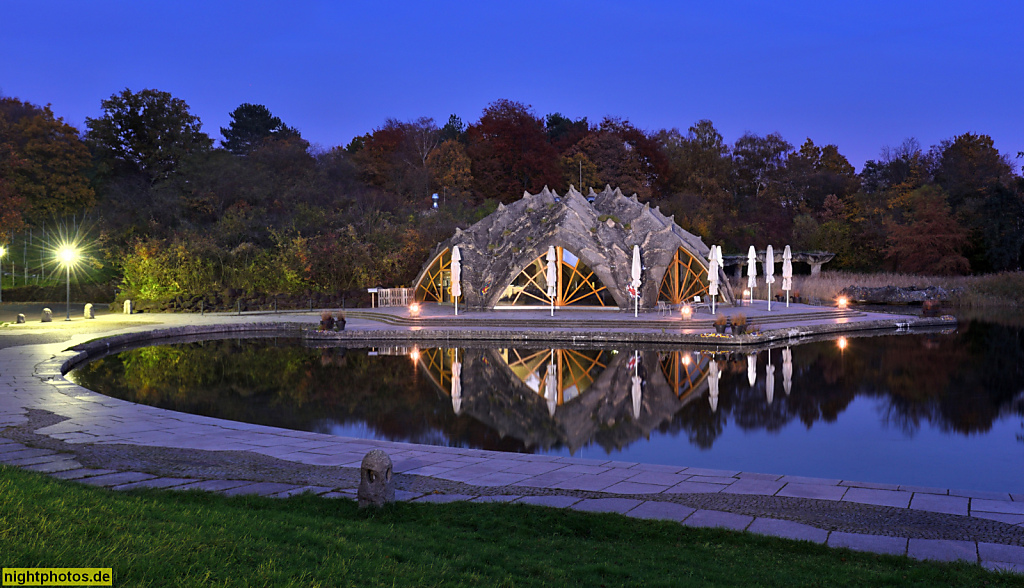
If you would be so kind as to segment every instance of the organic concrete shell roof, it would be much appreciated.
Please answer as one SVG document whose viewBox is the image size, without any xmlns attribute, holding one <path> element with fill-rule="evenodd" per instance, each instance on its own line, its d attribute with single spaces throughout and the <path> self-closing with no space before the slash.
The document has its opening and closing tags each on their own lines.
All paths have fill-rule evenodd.
<svg viewBox="0 0 1024 588">
<path fill-rule="evenodd" d="M 682 248 L 701 261 L 706 271 L 709 247 L 698 237 L 684 230 L 658 210 L 638 201 L 636 195 L 627 198 L 619 189 L 608 187 L 598 194 L 591 190 L 586 197 L 573 187 L 562 197 L 545 187 L 539 194 L 524 193 L 523 198 L 508 205 L 499 205 L 495 212 L 465 230 L 457 229 L 453 236 L 435 247 L 414 284 L 419 284 L 436 257 L 455 246 L 459 247 L 462 258 L 462 304 L 469 308 L 493 308 L 504 290 L 530 263 L 547 252 L 549 246 L 561 247 L 571 252 L 590 267 L 607 288 L 620 309 L 631 308 L 633 304 L 626 289 L 630 281 L 633 245 L 639 245 L 643 267 L 640 305 L 644 308 L 656 307 L 661 282 L 678 249 Z M 720 289 L 729 304 L 734 298 L 724 274 L 719 270 Z"/>
</svg>

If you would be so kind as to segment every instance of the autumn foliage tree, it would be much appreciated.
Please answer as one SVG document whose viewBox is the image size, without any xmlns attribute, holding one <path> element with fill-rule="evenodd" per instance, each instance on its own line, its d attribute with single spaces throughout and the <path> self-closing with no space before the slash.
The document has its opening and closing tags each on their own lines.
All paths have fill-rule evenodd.
<svg viewBox="0 0 1024 588">
<path fill-rule="evenodd" d="M 23 212 L 26 205 L 26 199 L 17 193 L 13 185 L 12 178 L 22 163 L 15 153 L 13 145 L 6 139 L 9 125 L 4 117 L 0 115 L 0 245 L 6 244 L 8 236 L 22 229 L 24 225 Z"/>
<path fill-rule="evenodd" d="M 893 263 L 897 271 L 937 275 L 956 275 L 968 273 L 970 268 L 967 258 L 962 255 L 962 251 L 967 242 L 967 233 L 957 222 L 942 190 L 933 186 L 927 186 L 914 191 L 909 198 L 910 206 L 904 223 L 891 223 L 887 256 Z"/>
<path fill-rule="evenodd" d="M 509 203 L 519 198 L 525 190 L 535 192 L 546 186 L 556 186 L 561 183 L 561 172 L 555 148 L 548 142 L 544 122 L 533 114 L 529 106 L 509 100 L 499 100 L 489 105 L 478 122 L 468 128 L 467 135 L 468 145 L 467 152 L 471 160 L 475 191 L 479 196 Z"/>
<path fill-rule="evenodd" d="M 431 173 L 432 186 L 434 191 L 444 191 L 448 197 L 458 198 L 464 202 L 470 198 L 473 179 L 472 172 L 472 163 L 458 139 L 449 139 L 440 144 L 436 149 L 432 150 L 427 160 L 427 164 Z"/>
<path fill-rule="evenodd" d="M 26 220 L 36 223 L 91 207 L 94 201 L 94 192 L 86 173 L 91 164 L 88 150 L 80 138 L 77 129 L 55 116 L 49 106 L 41 107 L 12 98 L 1 98 L 0 103 L 0 143 L 6 145 L 7 156 L 0 156 L 8 162 L 2 175 L 9 190 L 21 198 L 25 205 Z"/>
</svg>

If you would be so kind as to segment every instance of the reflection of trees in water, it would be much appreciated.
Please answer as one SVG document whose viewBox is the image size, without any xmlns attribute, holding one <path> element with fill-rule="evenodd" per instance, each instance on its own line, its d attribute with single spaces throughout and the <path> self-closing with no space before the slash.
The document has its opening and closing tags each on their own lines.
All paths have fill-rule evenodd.
<svg viewBox="0 0 1024 588">
<path fill-rule="evenodd" d="M 777 370 L 774 400 L 768 405 L 765 396 L 765 352 L 758 353 L 758 380 L 753 388 L 746 381 L 746 365 L 741 355 L 723 363 L 723 373 L 717 414 L 705 402 L 689 404 L 673 416 L 672 422 L 661 426 L 664 432 L 684 430 L 693 444 L 709 449 L 731 419 L 740 429 L 776 431 L 798 418 L 809 430 L 817 421 L 834 422 L 858 395 L 879 399 L 882 421 L 911 436 L 926 422 L 946 433 L 972 434 L 988 432 L 1002 414 L 1024 414 L 1024 332 L 1021 328 L 971 322 L 954 335 L 921 335 L 852 339 L 844 353 L 833 342 L 820 342 L 793 347 L 793 386 L 791 395 L 782 394 Z M 778 352 L 773 352 L 773 365 L 781 366 Z"/>
<path fill-rule="evenodd" d="M 783 393 L 781 352 L 771 352 L 776 371 L 773 403 L 766 403 L 764 351 L 758 353 L 756 386 L 748 385 L 745 354 L 717 355 L 722 372 L 717 411 L 711 411 L 703 378 L 694 398 L 679 398 L 670 381 L 663 399 L 651 385 L 665 370 L 665 352 L 651 352 L 640 368 L 655 370 L 644 377 L 643 420 L 633 423 L 628 374 L 609 373 L 606 384 L 579 395 L 585 401 L 572 411 L 560 406 L 562 423 L 598 423 L 585 438 L 606 448 L 626 446 L 655 428 L 673 436 L 684 434 L 693 445 L 709 449 L 731 421 L 740 429 L 777 431 L 797 420 L 809 429 L 819 422 L 834 422 L 859 395 L 877 400 L 882 421 L 910 436 L 927 423 L 947 433 L 971 434 L 989 431 L 997 419 L 1013 414 L 1024 416 L 1024 329 L 983 323 L 966 323 L 956 334 L 855 338 L 843 353 L 832 341 L 793 346 L 793 387 L 790 395 Z M 138 349 L 93 362 L 75 371 L 80 384 L 116 397 L 185 412 L 301 430 L 320 430 L 333 424 L 364 424 L 375 433 L 386 438 L 439 444 L 439 437 L 454 445 L 525 452 L 527 435 L 504 435 L 464 411 L 461 416 L 453 414 L 451 399 L 435 387 L 426 368 L 415 369 L 409 355 L 369 357 L 364 350 L 305 349 L 294 341 L 261 339 L 213 341 Z M 478 366 L 464 358 L 465 403 L 480 394 L 479 403 L 492 402 L 495 423 L 516 420 L 504 413 L 512 408 L 482 397 L 492 390 L 471 391 L 472 371 L 487 363 L 484 356 Z M 538 421 L 523 430 L 532 432 L 551 419 L 534 389 Z M 581 424 L 563 435 L 578 444 L 589 442 L 575 435 Z M 699 372 L 702 379 L 707 368 L 701 355 Z M 1024 443 L 1024 421 L 1017 439 Z M 451 383 L 441 378 L 441 389 Z"/>
<path fill-rule="evenodd" d="M 369 429 L 389 439 L 438 444 L 438 436 L 447 438 L 450 445 L 480 447 L 523 452 L 522 443 L 501 435 L 469 417 L 453 415 L 449 398 L 439 396 L 424 374 L 416 375 L 408 355 L 369 357 L 366 350 L 306 349 L 296 340 L 251 339 L 247 340 L 226 340 L 148 347 L 124 352 L 94 361 L 75 371 L 75 378 L 82 386 L 115 397 L 187 413 L 308 431 L 329 429 L 331 425 L 356 425 L 365 423 Z"/>
</svg>

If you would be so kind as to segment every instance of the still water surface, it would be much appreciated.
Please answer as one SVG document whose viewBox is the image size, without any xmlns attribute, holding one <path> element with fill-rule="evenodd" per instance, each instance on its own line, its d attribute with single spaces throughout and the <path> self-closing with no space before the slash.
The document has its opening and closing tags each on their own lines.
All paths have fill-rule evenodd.
<svg viewBox="0 0 1024 588">
<path fill-rule="evenodd" d="M 112 354 L 76 369 L 70 376 L 84 387 L 125 400 L 220 418 L 338 435 L 465 447 L 878 482 L 1024 493 L 1024 331 L 1020 328 L 969 321 L 956 332 L 848 338 L 742 353 L 692 348 L 653 348 L 447 347 L 309 348 L 293 339 L 229 339 L 148 347 Z"/>
</svg>

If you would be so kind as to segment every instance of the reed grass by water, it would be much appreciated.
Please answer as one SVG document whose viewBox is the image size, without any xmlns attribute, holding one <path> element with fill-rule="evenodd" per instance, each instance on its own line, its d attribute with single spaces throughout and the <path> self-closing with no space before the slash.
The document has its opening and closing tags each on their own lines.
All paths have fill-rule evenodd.
<svg viewBox="0 0 1024 588">
<path fill-rule="evenodd" d="M 975 276 L 923 276 L 890 272 L 868 273 L 857 273 L 841 271 L 823 271 L 817 276 L 795 276 L 793 292 L 805 299 L 818 303 L 830 304 L 836 300 L 843 289 L 852 286 L 875 288 L 888 286 L 926 288 L 932 286 L 940 287 L 950 292 L 949 305 L 965 309 L 987 309 L 996 310 L 1024 308 L 1024 272 L 1006 272 Z M 767 288 L 763 281 L 763 276 L 759 276 L 754 295 L 755 299 L 766 299 Z M 746 288 L 746 278 L 733 281 L 734 292 L 738 295 Z M 781 278 L 777 275 L 772 290 L 773 294 L 785 294 L 781 289 Z"/>
</svg>

